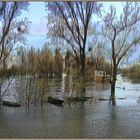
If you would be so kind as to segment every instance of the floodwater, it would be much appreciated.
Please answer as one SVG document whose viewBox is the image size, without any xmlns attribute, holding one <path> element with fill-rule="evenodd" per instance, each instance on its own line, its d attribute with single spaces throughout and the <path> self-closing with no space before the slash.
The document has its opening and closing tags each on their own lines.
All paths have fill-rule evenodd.
<svg viewBox="0 0 140 140">
<path fill-rule="evenodd" d="M 43 104 L 43 108 L 41 110 L 40 106 L 36 107 L 31 107 L 27 110 L 23 107 L 16 108 L 10 107 L 4 107 L 6 106 L 0 108 L 0 138 L 140 138 L 140 120 L 139 122 L 140 114 L 140 83 L 134 83 L 127 79 L 122 77 L 119 74 L 116 87 L 116 106 L 112 106 L 108 101 L 100 101 L 96 99 L 101 98 L 108 99 L 110 96 L 110 84 L 92 83 L 87 83 L 86 90 L 86 95 L 96 97 L 91 101 L 72 103 L 71 104 L 65 103 L 63 107 L 56 106 L 49 103 Z M 66 92 L 66 86 L 64 81 L 50 80 L 51 87 L 52 91 L 51 92 L 52 96 L 58 96 L 62 94 L 61 96 L 67 96 L 68 91 L 69 93 L 68 87 Z M 125 98 L 121 100 L 117 98 Z"/>
</svg>

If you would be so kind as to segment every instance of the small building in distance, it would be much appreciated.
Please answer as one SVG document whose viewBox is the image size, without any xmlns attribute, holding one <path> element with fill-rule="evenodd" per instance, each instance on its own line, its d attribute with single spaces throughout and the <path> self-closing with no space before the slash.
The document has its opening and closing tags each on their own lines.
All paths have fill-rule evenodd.
<svg viewBox="0 0 140 140">
<path fill-rule="evenodd" d="M 109 75 L 105 72 L 107 71 L 98 70 L 95 70 L 94 73 L 94 80 L 97 82 L 104 82 L 105 81 L 110 82 L 111 80 L 111 75 Z"/>
<path fill-rule="evenodd" d="M 107 76 L 106 72 L 104 71 L 99 70 L 95 70 L 94 73 L 94 80 L 98 82 L 98 81 L 101 82 L 105 81 Z"/>
</svg>

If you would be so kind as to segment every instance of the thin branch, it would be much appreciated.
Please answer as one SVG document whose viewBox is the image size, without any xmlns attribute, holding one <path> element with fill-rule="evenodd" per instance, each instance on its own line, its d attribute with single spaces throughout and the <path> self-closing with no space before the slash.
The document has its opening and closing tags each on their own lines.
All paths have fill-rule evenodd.
<svg viewBox="0 0 140 140">
<path fill-rule="evenodd" d="M 120 57 L 118 59 L 117 66 L 119 64 L 122 59 L 128 52 L 132 47 L 133 46 L 138 44 L 139 42 L 140 44 L 140 38 L 139 38 L 135 40 L 129 45 L 128 46 L 124 51 Z"/>
</svg>

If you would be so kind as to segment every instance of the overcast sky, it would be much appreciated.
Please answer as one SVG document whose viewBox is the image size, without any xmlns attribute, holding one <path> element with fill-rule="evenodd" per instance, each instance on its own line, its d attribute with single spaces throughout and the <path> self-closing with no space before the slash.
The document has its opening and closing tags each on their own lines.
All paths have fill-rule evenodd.
<svg viewBox="0 0 140 140">
<path fill-rule="evenodd" d="M 28 33 L 27 40 L 29 42 L 27 42 L 29 46 L 33 46 L 37 48 L 38 48 L 42 47 L 45 42 L 46 38 L 46 17 L 45 17 L 46 15 L 45 6 L 44 2 L 30 2 L 30 4 L 28 8 L 29 9 L 27 13 L 26 11 L 22 12 L 22 13 L 20 17 L 22 18 L 27 17 L 31 22 L 29 30 L 29 35 Z"/>
<path fill-rule="evenodd" d="M 21 18 L 27 17 L 32 22 L 30 26 L 30 29 L 29 34 L 27 40 L 28 40 L 28 44 L 29 46 L 33 46 L 37 48 L 38 48 L 42 47 L 45 42 L 46 38 L 46 33 L 47 29 L 46 24 L 47 21 L 46 16 L 45 6 L 44 2 L 30 2 L 29 9 L 29 11 L 27 12 L 23 12 L 21 16 Z M 106 12 L 111 4 L 112 4 L 116 6 L 118 10 L 117 9 L 117 13 L 120 13 L 122 6 L 121 2 L 103 2 L 103 4 L 106 10 Z"/>
<path fill-rule="evenodd" d="M 27 12 L 23 12 L 20 17 L 22 18 L 27 17 L 31 23 L 29 33 L 27 37 L 27 42 L 30 48 L 30 46 L 32 46 L 36 48 L 41 48 L 44 44 L 45 43 L 47 38 L 46 35 L 47 29 L 46 24 L 47 20 L 46 15 L 47 14 L 45 10 L 45 3 L 43 2 L 30 2 L 29 9 L 29 11 Z M 108 11 L 111 4 L 114 6 L 116 6 L 116 14 L 119 15 L 122 11 L 122 7 L 123 9 L 124 2 L 102 2 L 105 10 L 106 12 Z"/>
</svg>

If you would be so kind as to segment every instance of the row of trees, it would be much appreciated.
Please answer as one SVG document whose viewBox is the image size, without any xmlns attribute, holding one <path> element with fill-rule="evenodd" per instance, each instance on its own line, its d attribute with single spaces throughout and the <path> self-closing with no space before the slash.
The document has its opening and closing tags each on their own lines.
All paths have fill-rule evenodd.
<svg viewBox="0 0 140 140">
<path fill-rule="evenodd" d="M 72 52 L 68 51 L 67 51 L 65 55 L 61 52 L 61 49 L 56 49 L 54 53 L 46 46 L 41 49 L 36 49 L 32 47 L 30 49 L 26 49 L 23 47 L 19 48 L 17 52 L 18 55 L 14 58 L 15 64 L 8 70 L 4 69 L 4 71 L 1 71 L 3 75 L 4 74 L 15 75 L 31 75 L 35 77 L 45 77 L 46 75 L 46 78 L 51 77 L 63 78 L 62 77 L 62 73 L 65 73 L 71 75 L 76 75 L 80 72 L 78 70 L 79 68 L 75 60 L 73 57 Z M 85 68 L 86 70 L 86 77 L 88 76 L 92 78 L 93 81 L 94 75 L 94 70 L 103 70 L 108 72 L 109 75 L 110 65 L 110 64 L 106 62 L 105 63 L 105 58 L 98 56 L 98 57 L 93 56 L 93 53 L 91 56 L 87 57 L 86 58 Z"/>
<path fill-rule="evenodd" d="M 19 63 L 17 67 L 18 68 L 17 71 L 18 72 L 17 74 L 27 75 L 38 76 L 36 77 L 45 76 L 51 76 L 51 77 L 55 75 L 58 77 L 60 77 L 62 75 L 63 69 L 63 59 L 61 53 L 59 49 L 56 49 L 54 55 L 46 46 L 41 49 L 41 50 L 33 48 L 33 47 L 28 50 L 24 49 L 23 47 L 18 50 L 18 63 Z"/>
<path fill-rule="evenodd" d="M 126 69 L 125 71 L 124 69 L 124 74 L 126 71 L 126 73 L 130 79 L 137 81 L 138 80 L 139 82 L 140 76 L 140 65 L 138 64 L 136 64 L 132 66 L 131 67 Z"/>
</svg>

